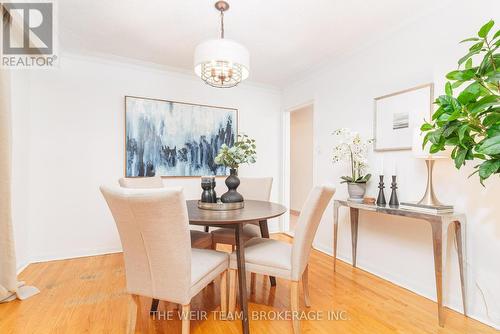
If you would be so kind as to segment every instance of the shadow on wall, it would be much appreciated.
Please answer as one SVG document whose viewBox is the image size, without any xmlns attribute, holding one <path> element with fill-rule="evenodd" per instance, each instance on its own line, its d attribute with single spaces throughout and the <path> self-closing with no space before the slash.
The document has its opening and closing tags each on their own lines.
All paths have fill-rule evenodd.
<svg viewBox="0 0 500 334">
<path fill-rule="evenodd" d="M 499 191 L 500 187 L 500 181 L 498 177 L 492 177 L 485 182 L 486 188 L 480 185 L 477 175 L 467 178 L 474 171 L 473 167 L 477 162 L 470 162 L 460 170 L 456 171 L 451 162 L 446 166 L 439 167 L 435 177 L 439 195 L 443 202 L 454 203 L 457 212 L 463 212 L 467 215 L 466 232 L 466 240 L 468 288 L 468 305 L 475 307 L 469 310 L 470 315 L 480 313 L 479 307 L 483 305 L 490 322 L 494 323 L 496 328 L 500 328 L 500 296 L 498 270 L 500 266 L 500 257 L 493 254 L 500 254 L 500 211 Z M 456 246 L 452 254 L 448 253 L 446 276 L 454 275 Z"/>
</svg>

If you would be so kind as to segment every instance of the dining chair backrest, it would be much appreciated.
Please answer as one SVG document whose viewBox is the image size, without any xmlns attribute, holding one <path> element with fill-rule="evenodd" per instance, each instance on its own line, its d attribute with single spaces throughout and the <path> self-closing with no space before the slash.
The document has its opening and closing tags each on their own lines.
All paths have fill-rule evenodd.
<svg viewBox="0 0 500 334">
<path fill-rule="evenodd" d="M 237 190 L 245 198 L 243 199 L 252 200 L 269 201 L 272 187 L 273 179 L 272 177 L 240 177 L 240 185 Z"/>
<path fill-rule="evenodd" d="M 120 186 L 126 188 L 144 189 L 163 188 L 164 184 L 162 178 L 159 176 L 152 177 L 140 177 L 124 178 L 120 178 L 119 181 Z"/>
<path fill-rule="evenodd" d="M 335 188 L 327 186 L 315 186 L 310 192 L 305 202 L 298 220 L 296 229 L 295 230 L 292 251 L 292 280 L 299 280 L 308 262 L 313 241 L 318 227 L 324 212 L 335 192 Z"/>
<path fill-rule="evenodd" d="M 101 191 L 104 196 L 116 223 L 124 253 L 127 288 L 129 293 L 182 304 L 188 304 L 190 300 L 189 292 L 191 285 L 191 248 L 187 206 L 183 193 L 182 188 L 147 189 L 143 190 L 101 186 Z"/>
</svg>

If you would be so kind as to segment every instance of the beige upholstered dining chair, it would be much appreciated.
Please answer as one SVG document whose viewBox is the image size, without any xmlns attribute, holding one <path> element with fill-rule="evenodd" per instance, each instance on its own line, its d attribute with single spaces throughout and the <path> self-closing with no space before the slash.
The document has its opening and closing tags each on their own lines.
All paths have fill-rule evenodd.
<svg viewBox="0 0 500 334">
<path fill-rule="evenodd" d="M 291 287 L 290 292 L 292 313 L 299 311 L 299 282 L 302 278 L 304 293 L 305 305 L 309 308 L 308 269 L 308 262 L 313 240 L 323 214 L 327 206 L 335 192 L 334 188 L 326 186 L 319 186 L 313 188 L 309 194 L 299 217 L 292 244 L 276 240 L 263 238 L 253 238 L 245 244 L 245 261 L 246 271 L 259 274 L 280 277 L 291 281 Z M 235 311 L 236 297 L 236 257 L 233 251 L 230 261 L 230 278 L 229 309 L 230 315 Z M 294 333 L 300 333 L 300 323 L 298 317 L 292 317 Z"/>
<path fill-rule="evenodd" d="M 127 188 L 144 189 L 163 188 L 164 184 L 162 178 L 159 176 L 152 177 L 142 177 L 120 178 L 119 183 L 121 187 Z"/>
<path fill-rule="evenodd" d="M 128 329 L 127 333 L 134 333 L 137 315 L 141 314 L 139 308 L 139 296 L 142 296 L 182 304 L 182 334 L 189 334 L 189 325 L 190 299 L 221 274 L 221 311 L 226 313 L 226 274 L 228 266 L 228 254 L 207 249 L 191 249 L 187 205 L 181 188 L 147 189 L 129 189 L 117 187 L 113 188 L 102 186 L 101 190 L 111 211 L 117 226 L 124 253 L 126 277 L 126 289 L 132 296 Z"/>
<path fill-rule="evenodd" d="M 144 177 L 124 178 L 120 178 L 119 181 L 120 186 L 125 188 L 144 189 L 153 189 L 162 188 L 165 186 L 163 180 L 159 175 L 154 177 Z M 191 242 L 191 246 L 194 248 L 201 248 L 208 249 L 212 248 L 213 243 L 212 238 L 212 234 L 201 231 L 195 230 L 190 230 Z"/>
<path fill-rule="evenodd" d="M 240 185 L 237 192 L 241 193 L 246 200 L 252 200 L 269 201 L 272 187 L 273 179 L 272 177 L 240 177 Z M 219 228 L 212 231 L 212 238 L 213 248 L 215 249 L 217 244 L 228 244 L 234 247 L 236 244 L 234 229 L 230 228 Z M 250 224 L 245 225 L 243 229 L 243 236 L 245 242 L 255 237 L 262 237 L 260 227 L 258 221 Z"/>
</svg>

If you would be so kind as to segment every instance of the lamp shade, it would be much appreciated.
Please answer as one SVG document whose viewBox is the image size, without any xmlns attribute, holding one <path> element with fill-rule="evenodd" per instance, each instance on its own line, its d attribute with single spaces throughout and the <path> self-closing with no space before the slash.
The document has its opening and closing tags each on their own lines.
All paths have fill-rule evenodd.
<svg viewBox="0 0 500 334">
<path fill-rule="evenodd" d="M 425 137 L 425 133 L 421 132 L 419 128 L 414 131 L 413 137 L 412 152 L 416 158 L 432 160 L 433 159 L 445 159 L 450 157 L 450 154 L 448 150 L 440 151 L 436 153 L 432 154 L 429 152 L 430 146 L 431 148 L 431 143 L 427 143 L 424 149 L 422 146 Z"/>
<path fill-rule="evenodd" d="M 196 47 L 194 57 L 194 70 L 197 75 L 210 85 L 220 87 L 224 86 L 229 87 L 237 85 L 240 82 L 248 78 L 250 67 L 250 58 L 248 50 L 242 45 L 234 41 L 220 38 L 208 40 L 203 42 Z"/>
</svg>

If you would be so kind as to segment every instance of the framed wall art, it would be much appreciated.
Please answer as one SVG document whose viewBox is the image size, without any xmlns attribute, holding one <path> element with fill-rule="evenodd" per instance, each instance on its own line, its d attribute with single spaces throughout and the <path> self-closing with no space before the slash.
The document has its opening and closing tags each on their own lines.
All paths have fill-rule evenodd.
<svg viewBox="0 0 500 334">
<path fill-rule="evenodd" d="M 374 146 L 375 151 L 409 150 L 412 146 L 412 140 L 415 129 L 420 127 L 424 120 L 430 120 L 432 113 L 433 94 L 434 84 L 430 83 L 379 97 L 374 99 L 374 137 L 375 141 Z"/>
<path fill-rule="evenodd" d="M 214 158 L 222 145 L 232 146 L 236 140 L 238 125 L 238 113 L 237 109 L 194 104 L 130 96 L 125 96 L 125 177 L 160 176 L 178 176 L 227 175 L 226 167 L 215 164 Z"/>
</svg>

